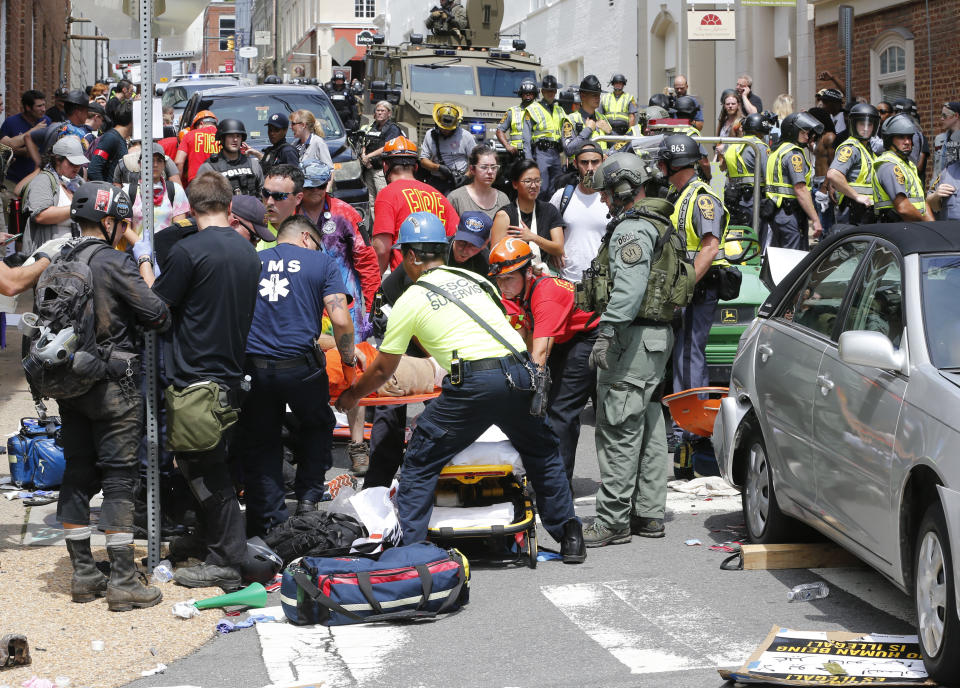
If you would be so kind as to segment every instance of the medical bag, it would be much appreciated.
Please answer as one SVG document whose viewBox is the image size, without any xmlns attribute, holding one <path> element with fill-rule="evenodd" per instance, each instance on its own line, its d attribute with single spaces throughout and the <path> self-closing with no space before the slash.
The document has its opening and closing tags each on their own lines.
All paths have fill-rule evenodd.
<svg viewBox="0 0 960 688">
<path fill-rule="evenodd" d="M 52 416 L 44 420 L 37 418 L 22 418 L 19 432 L 7 439 L 7 450 L 11 479 L 18 487 L 33 486 L 39 489 L 49 489 L 61 485 L 65 464 L 62 447 L 56 443 L 60 427 L 60 417 Z"/>
<path fill-rule="evenodd" d="M 321 624 L 328 626 L 391 620 L 433 617 L 458 610 L 469 601 L 469 562 L 455 549 L 445 550 L 426 542 L 387 549 L 378 556 L 305 557 L 290 564 L 283 574 L 281 588 L 281 604 L 287 618 L 296 625 Z"/>
</svg>

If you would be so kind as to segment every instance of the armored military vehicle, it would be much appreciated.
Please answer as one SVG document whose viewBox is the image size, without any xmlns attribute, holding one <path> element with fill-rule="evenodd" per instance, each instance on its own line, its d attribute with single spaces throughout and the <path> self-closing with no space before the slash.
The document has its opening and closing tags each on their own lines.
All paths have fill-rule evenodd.
<svg viewBox="0 0 960 688">
<path fill-rule="evenodd" d="M 520 101 L 515 92 L 524 77 L 540 81 L 540 59 L 526 50 L 524 41 L 514 40 L 511 49 L 500 48 L 499 30 L 503 19 L 504 0 L 466 0 L 465 5 L 469 26 L 459 35 L 411 35 L 408 42 L 395 46 L 375 44 L 367 48 L 365 112 L 371 113 L 376 102 L 386 100 L 394 104 L 394 119 L 409 138 L 421 144 L 425 133 L 434 125 L 432 114 L 435 103 L 450 102 L 459 106 L 463 113 L 462 126 L 472 132 L 479 142 L 487 142 L 502 151 L 494 132 L 506 110 Z"/>
</svg>

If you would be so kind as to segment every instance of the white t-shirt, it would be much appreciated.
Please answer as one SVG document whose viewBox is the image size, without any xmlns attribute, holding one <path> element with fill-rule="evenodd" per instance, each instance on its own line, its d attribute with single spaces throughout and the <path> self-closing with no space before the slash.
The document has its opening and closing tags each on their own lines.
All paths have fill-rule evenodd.
<svg viewBox="0 0 960 688">
<path fill-rule="evenodd" d="M 582 273 L 588 268 L 598 252 L 609 221 L 607 206 L 602 202 L 600 193 L 585 194 L 578 185 L 575 189 L 563 217 L 567 225 L 564 231 L 564 259 L 565 265 L 560 276 L 569 281 L 576 283 L 581 281 Z M 559 209 L 564 188 L 560 188 L 550 199 L 550 203 Z"/>
</svg>

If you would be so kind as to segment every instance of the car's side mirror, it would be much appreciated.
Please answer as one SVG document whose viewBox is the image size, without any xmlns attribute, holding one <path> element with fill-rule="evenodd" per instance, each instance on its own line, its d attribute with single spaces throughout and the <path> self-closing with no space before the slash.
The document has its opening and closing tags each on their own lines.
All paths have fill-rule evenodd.
<svg viewBox="0 0 960 688">
<path fill-rule="evenodd" d="M 843 332 L 839 339 L 839 355 L 841 360 L 849 364 L 875 367 L 880 369 L 899 372 L 903 370 L 906 360 L 906 353 L 901 349 L 896 349 L 890 339 L 882 333 L 873 331 L 859 330 Z"/>
</svg>

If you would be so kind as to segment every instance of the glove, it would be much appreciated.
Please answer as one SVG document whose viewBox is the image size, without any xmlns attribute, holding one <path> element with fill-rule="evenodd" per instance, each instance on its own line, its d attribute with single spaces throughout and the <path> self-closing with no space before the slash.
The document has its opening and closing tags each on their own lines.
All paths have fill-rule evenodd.
<svg viewBox="0 0 960 688">
<path fill-rule="evenodd" d="M 152 252 L 152 247 L 146 232 L 143 237 L 132 247 L 133 254 L 135 259 L 139 265 L 139 261 L 142 256 L 151 256 Z"/>
<path fill-rule="evenodd" d="M 588 360 L 590 368 L 595 370 L 600 369 L 607 370 L 609 366 L 607 359 L 607 353 L 614 335 L 612 328 L 603 328 L 599 330 L 597 339 L 594 345 Z"/>
<path fill-rule="evenodd" d="M 70 235 L 58 238 L 47 241 L 43 244 L 31 254 L 30 259 L 24 265 L 32 264 L 41 258 L 46 258 L 52 262 L 52 258 L 58 255 L 63 246 L 72 238 Z"/>
<path fill-rule="evenodd" d="M 440 175 L 447 179 L 451 181 L 454 179 L 454 173 L 450 168 L 445 165 L 441 165 L 437 168 Z"/>
<path fill-rule="evenodd" d="M 826 212 L 829 205 L 830 200 L 828 195 L 824 192 L 817 190 L 813 196 L 817 206 L 821 213 Z"/>
<path fill-rule="evenodd" d="M 349 365 L 341 360 L 341 370 L 344 378 L 347 383 L 352 386 L 356 378 L 356 367 L 355 363 Z"/>
</svg>

